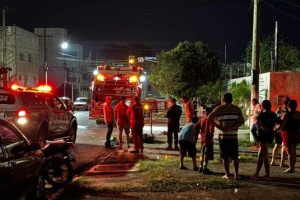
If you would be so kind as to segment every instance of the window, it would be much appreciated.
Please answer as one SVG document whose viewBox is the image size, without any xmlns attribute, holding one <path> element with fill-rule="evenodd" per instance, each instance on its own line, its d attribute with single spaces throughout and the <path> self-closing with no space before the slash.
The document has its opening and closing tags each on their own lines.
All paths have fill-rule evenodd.
<svg viewBox="0 0 300 200">
<path fill-rule="evenodd" d="M 20 96 L 21 101 L 22 99 L 23 106 L 38 105 L 40 104 L 40 100 L 39 102 L 37 95 L 35 93 L 23 92 L 25 93 L 20 92 L 19 94 Z"/>
<path fill-rule="evenodd" d="M 6 149 L 9 157 L 11 157 L 17 155 L 22 152 L 25 141 L 18 137 L 15 132 L 8 127 L 5 126 L 1 124 L 0 127 L 0 134 L 2 141 L 2 142 Z"/>
<path fill-rule="evenodd" d="M 19 57 L 20 61 L 24 61 L 24 53 L 23 52 L 19 52 Z"/>
<path fill-rule="evenodd" d="M 28 54 L 28 62 L 33 62 L 33 56 L 30 54 Z"/>
</svg>

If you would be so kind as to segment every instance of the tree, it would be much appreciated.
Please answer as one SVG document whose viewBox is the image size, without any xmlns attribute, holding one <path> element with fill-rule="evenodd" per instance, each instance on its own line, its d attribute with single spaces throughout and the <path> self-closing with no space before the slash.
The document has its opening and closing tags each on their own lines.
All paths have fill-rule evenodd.
<svg viewBox="0 0 300 200">
<path fill-rule="evenodd" d="M 221 98 L 224 93 L 225 93 L 227 89 L 227 86 L 224 81 L 219 80 L 215 82 L 216 83 L 211 82 L 198 88 L 197 92 L 196 93 L 198 98 L 199 96 L 202 102 L 212 103 L 216 104 L 221 102 Z"/>
<path fill-rule="evenodd" d="M 293 46 L 287 42 L 281 37 L 283 36 L 279 36 L 278 41 L 278 65 L 279 71 L 300 71 L 300 51 L 297 47 Z M 274 52 L 274 36 L 269 36 L 264 38 L 263 38 L 260 43 L 260 69 L 261 73 L 268 72 L 272 71 L 271 70 L 271 52 L 275 53 Z M 246 62 L 251 63 L 252 53 L 252 42 L 249 42 L 248 46 L 245 51 L 245 58 L 244 58 Z"/>
<path fill-rule="evenodd" d="M 169 88 L 172 84 L 176 89 L 168 91 L 170 95 L 176 96 L 178 97 L 184 95 L 190 97 L 194 97 L 196 92 L 199 87 L 209 82 L 217 80 L 220 76 L 220 69 L 218 63 L 218 59 L 216 55 L 210 51 L 208 47 L 201 42 L 192 43 L 190 42 L 183 42 L 178 44 L 178 46 L 171 50 L 167 52 L 162 52 L 158 57 L 158 62 L 156 67 L 152 68 L 151 72 L 153 75 L 150 80 L 158 91 L 163 94 L 166 94 L 166 91 L 162 90 L 167 84 Z M 163 74 L 160 74 L 160 68 L 166 69 Z M 172 66 L 171 69 L 165 67 L 169 65 Z M 160 81 L 154 80 L 159 79 Z M 174 77 L 174 79 L 169 77 Z"/>
<path fill-rule="evenodd" d="M 230 85 L 229 90 L 232 93 L 234 101 L 233 103 L 241 108 L 243 114 L 245 119 L 247 118 L 247 110 L 249 109 L 251 101 L 251 88 L 249 83 L 245 80 L 241 81 L 243 82 L 238 83 L 234 82 Z"/>
<path fill-rule="evenodd" d="M 173 95 L 180 92 L 186 84 L 185 82 L 181 82 L 180 77 L 179 75 L 183 73 L 183 67 L 174 62 L 175 58 L 175 57 L 174 53 L 170 51 L 171 52 L 163 52 L 157 56 L 158 61 L 157 65 L 153 65 L 151 68 L 150 81 L 152 85 L 156 88 L 156 90 L 163 94 L 167 96 Z"/>
</svg>

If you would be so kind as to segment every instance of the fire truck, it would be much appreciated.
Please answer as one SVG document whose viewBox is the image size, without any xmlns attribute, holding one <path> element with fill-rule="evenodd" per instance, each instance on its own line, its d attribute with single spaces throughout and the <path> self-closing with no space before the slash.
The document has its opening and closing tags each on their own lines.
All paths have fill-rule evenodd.
<svg viewBox="0 0 300 200">
<path fill-rule="evenodd" d="M 112 106 L 115 106 L 119 100 L 121 96 L 125 96 L 127 99 L 127 104 L 130 104 L 132 97 L 136 96 L 141 97 L 142 84 L 140 83 L 140 79 L 142 75 L 142 68 L 138 66 L 122 67 L 117 67 L 105 65 L 100 65 L 94 73 L 95 77 L 91 85 L 92 95 L 91 102 L 89 110 L 89 115 L 90 119 L 97 119 L 97 123 L 104 123 L 103 105 L 105 101 L 106 96 L 112 96 Z"/>
</svg>

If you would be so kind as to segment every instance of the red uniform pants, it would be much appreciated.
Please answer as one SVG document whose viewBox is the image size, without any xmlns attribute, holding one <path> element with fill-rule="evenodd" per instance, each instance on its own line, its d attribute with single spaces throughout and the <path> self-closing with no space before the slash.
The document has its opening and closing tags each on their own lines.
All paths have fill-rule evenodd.
<svg viewBox="0 0 300 200">
<path fill-rule="evenodd" d="M 143 146 L 144 141 L 143 140 L 143 125 L 135 125 L 131 127 L 131 130 L 134 147 L 134 151 L 135 150 L 139 151 L 137 150 L 143 151 L 144 147 Z"/>
</svg>

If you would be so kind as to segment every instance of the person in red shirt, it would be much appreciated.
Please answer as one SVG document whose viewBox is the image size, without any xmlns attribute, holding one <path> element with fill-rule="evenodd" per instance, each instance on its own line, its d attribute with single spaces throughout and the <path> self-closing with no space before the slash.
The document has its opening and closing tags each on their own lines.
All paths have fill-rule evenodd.
<svg viewBox="0 0 300 200">
<path fill-rule="evenodd" d="M 130 128 L 131 130 L 134 147 L 134 150 L 129 152 L 132 153 L 139 153 L 139 151 L 143 152 L 144 147 L 143 146 L 143 136 L 144 118 L 143 107 L 140 101 L 139 97 L 135 96 L 134 98 L 133 96 L 133 104 L 128 108 L 127 112 L 126 112 L 130 122 Z"/>
<path fill-rule="evenodd" d="M 110 148 L 111 147 L 110 142 L 110 140 L 113 130 L 114 117 L 113 108 L 111 107 L 112 97 L 108 96 L 107 96 L 105 100 L 105 102 L 103 106 L 104 118 L 104 120 L 107 126 L 108 130 L 107 129 L 106 140 L 105 147 L 108 148 Z"/>
<path fill-rule="evenodd" d="M 201 160 L 200 164 L 199 173 L 207 174 L 211 174 L 214 173 L 207 168 L 209 160 L 214 160 L 213 147 L 214 128 L 214 125 L 209 121 L 208 116 L 211 112 L 213 108 L 207 107 L 206 110 L 206 117 L 203 118 L 199 120 L 199 122 L 193 127 L 196 129 L 197 133 L 200 132 L 201 154 Z"/>
<path fill-rule="evenodd" d="M 187 124 L 189 124 L 190 123 L 193 116 L 195 116 L 194 113 L 194 108 L 193 104 L 189 102 L 187 97 L 185 96 L 184 95 L 181 99 L 181 101 L 184 105 L 185 107 L 186 123 Z"/>
<path fill-rule="evenodd" d="M 126 112 L 128 108 L 129 107 L 125 104 L 126 98 L 127 97 L 122 96 L 119 103 L 115 106 L 114 111 L 115 118 L 118 129 L 119 137 L 119 148 L 122 149 L 122 133 L 124 129 L 124 131 L 126 135 L 127 148 L 129 148 L 129 120 L 127 115 Z"/>
</svg>

